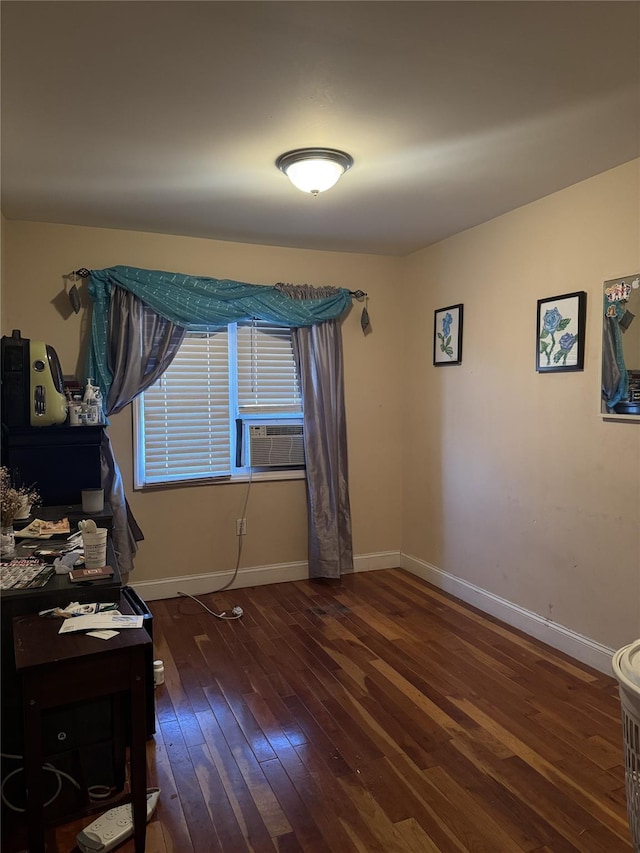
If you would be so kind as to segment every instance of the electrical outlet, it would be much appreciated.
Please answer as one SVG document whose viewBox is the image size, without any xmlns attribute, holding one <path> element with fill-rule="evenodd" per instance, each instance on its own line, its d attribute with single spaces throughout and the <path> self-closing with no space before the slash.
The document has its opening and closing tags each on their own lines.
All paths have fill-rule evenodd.
<svg viewBox="0 0 640 853">
<path fill-rule="evenodd" d="M 236 536 L 246 535 L 247 531 L 246 524 L 246 518 L 240 518 L 236 520 Z"/>
</svg>

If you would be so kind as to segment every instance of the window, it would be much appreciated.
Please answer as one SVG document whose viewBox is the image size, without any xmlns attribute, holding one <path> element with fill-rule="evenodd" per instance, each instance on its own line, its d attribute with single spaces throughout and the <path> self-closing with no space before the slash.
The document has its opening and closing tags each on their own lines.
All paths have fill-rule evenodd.
<svg viewBox="0 0 640 853">
<path fill-rule="evenodd" d="M 239 477 L 248 474 L 247 455 L 248 426 L 285 421 L 292 424 L 302 424 L 302 404 L 292 347 L 290 329 L 270 325 L 261 321 L 228 325 L 208 332 L 188 332 L 173 362 L 157 382 L 137 398 L 135 406 L 135 487 Z"/>
</svg>

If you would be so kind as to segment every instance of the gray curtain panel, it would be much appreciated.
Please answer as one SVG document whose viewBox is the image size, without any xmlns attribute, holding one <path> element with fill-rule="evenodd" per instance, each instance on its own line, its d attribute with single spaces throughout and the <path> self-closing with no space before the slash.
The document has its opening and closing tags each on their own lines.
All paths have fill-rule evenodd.
<svg viewBox="0 0 640 853">
<path fill-rule="evenodd" d="M 293 347 L 299 373 L 303 403 L 304 433 L 309 523 L 308 563 L 310 578 L 338 579 L 343 574 L 353 571 L 353 555 L 348 477 L 348 468 L 341 329 L 338 321 L 331 320 L 316 325 L 292 329 Z M 324 295 L 330 288 L 299 287 L 286 285 L 281 288 L 293 298 L 313 298 L 314 294 Z"/>
<path fill-rule="evenodd" d="M 108 414 L 118 412 L 154 383 L 170 365 L 185 337 L 186 330 L 163 318 L 132 293 L 119 287 L 112 287 L 107 350 L 109 367 L 113 377 L 107 401 Z"/>
<path fill-rule="evenodd" d="M 119 287 L 112 287 L 108 336 L 108 360 L 113 379 L 106 403 L 106 416 L 117 413 L 157 380 L 172 362 L 186 334 L 186 330 L 162 318 L 131 293 Z M 137 550 L 137 542 L 144 538 L 127 503 L 123 482 L 106 429 L 102 441 L 102 485 L 113 512 L 113 542 L 121 574 L 133 570 L 133 558 Z"/>
<path fill-rule="evenodd" d="M 354 571 L 349 496 L 341 330 L 338 321 L 330 320 L 315 325 L 292 329 L 294 351 L 300 376 L 304 415 L 306 468 L 309 512 L 309 573 L 311 578 L 338 578 L 344 573 Z M 108 360 L 113 379 L 107 400 L 106 415 L 119 412 L 157 379 L 171 363 L 184 339 L 185 329 L 161 317 L 129 291 L 113 286 L 111 296 L 108 341 Z M 113 541 L 121 572 L 131 572 L 138 541 L 144 538 L 127 504 L 122 478 L 105 430 L 102 447 L 102 480 L 106 498 L 111 503 L 114 517 Z M 277 285 L 278 289 L 293 299 L 323 299 L 339 292 L 334 287 L 316 288 L 308 286 Z"/>
</svg>

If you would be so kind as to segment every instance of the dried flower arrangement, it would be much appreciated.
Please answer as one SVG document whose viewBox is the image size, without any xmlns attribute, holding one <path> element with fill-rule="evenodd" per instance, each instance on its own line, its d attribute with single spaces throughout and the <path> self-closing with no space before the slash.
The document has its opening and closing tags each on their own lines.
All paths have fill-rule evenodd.
<svg viewBox="0 0 640 853">
<path fill-rule="evenodd" d="M 11 476 L 7 468 L 3 466 L 0 469 L 0 527 L 6 528 L 11 526 L 19 513 L 23 510 L 25 503 L 34 506 L 38 505 L 41 500 L 39 493 L 32 487 L 18 487 L 14 486 Z"/>
</svg>

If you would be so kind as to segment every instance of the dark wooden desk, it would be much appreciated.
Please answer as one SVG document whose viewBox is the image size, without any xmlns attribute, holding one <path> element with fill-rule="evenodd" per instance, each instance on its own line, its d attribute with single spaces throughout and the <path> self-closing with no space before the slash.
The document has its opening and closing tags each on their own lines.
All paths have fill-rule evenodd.
<svg viewBox="0 0 640 853">
<path fill-rule="evenodd" d="M 28 792 L 27 809 L 29 853 L 44 853 L 42 713 L 47 709 L 118 693 L 128 694 L 130 698 L 130 739 L 131 791 L 135 849 L 136 853 L 144 853 L 146 832 L 146 676 L 145 654 L 151 641 L 144 628 L 121 630 L 118 636 L 106 641 L 81 634 L 59 634 L 60 620 L 43 618 L 31 615 L 14 618 L 12 623 L 16 670 L 21 679 L 24 726 L 25 779 Z"/>
<path fill-rule="evenodd" d="M 9 589 L 0 591 L 1 618 L 0 623 L 0 649 L 2 698 L 0 739 L 3 753 L 22 754 L 21 704 L 18 680 L 15 669 L 15 658 L 12 628 L 12 620 L 16 617 L 31 615 L 43 610 L 58 606 L 65 607 L 72 601 L 85 602 L 119 602 L 122 587 L 117 568 L 117 562 L 111 541 L 107 541 L 107 560 L 114 569 L 114 575 L 106 580 L 74 584 L 69 581 L 67 575 L 53 575 L 44 587 L 32 589 Z M 22 540 L 18 546 L 18 556 L 28 556 L 31 552 Z M 56 512 L 55 517 L 63 517 Z"/>
</svg>

